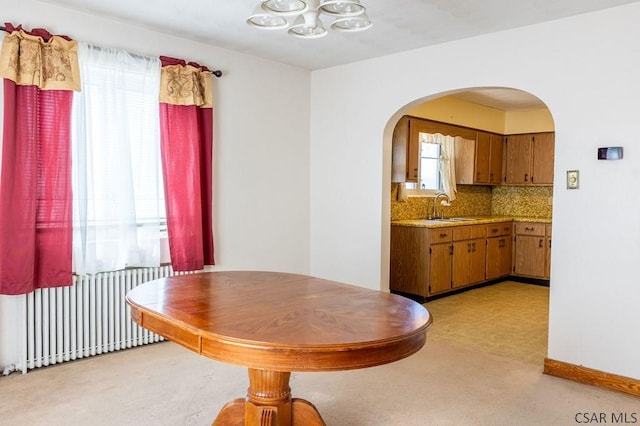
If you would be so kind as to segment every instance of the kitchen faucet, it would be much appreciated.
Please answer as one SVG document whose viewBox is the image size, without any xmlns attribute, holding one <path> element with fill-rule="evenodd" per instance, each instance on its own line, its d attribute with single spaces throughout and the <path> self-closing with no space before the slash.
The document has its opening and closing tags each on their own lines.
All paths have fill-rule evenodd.
<svg viewBox="0 0 640 426">
<path fill-rule="evenodd" d="M 433 211 L 430 219 L 434 219 L 438 218 L 437 211 L 437 202 L 440 197 L 442 197 L 446 198 L 446 205 L 450 205 L 450 199 L 448 195 L 446 193 L 442 192 L 436 192 L 433 202 Z M 441 214 L 440 218 L 442 218 L 444 214 Z M 442 203 L 445 204 L 444 200 Z"/>
</svg>

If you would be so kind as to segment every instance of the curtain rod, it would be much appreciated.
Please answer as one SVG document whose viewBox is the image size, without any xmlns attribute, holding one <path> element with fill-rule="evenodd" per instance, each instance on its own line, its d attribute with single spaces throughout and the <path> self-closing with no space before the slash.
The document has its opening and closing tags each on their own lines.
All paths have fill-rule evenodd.
<svg viewBox="0 0 640 426">
<path fill-rule="evenodd" d="M 218 78 L 222 76 L 222 71 L 220 70 L 214 70 L 210 72 L 216 77 L 218 77 Z M 4 26 L 0 26 L 0 31 L 8 32 L 7 28 Z"/>
</svg>

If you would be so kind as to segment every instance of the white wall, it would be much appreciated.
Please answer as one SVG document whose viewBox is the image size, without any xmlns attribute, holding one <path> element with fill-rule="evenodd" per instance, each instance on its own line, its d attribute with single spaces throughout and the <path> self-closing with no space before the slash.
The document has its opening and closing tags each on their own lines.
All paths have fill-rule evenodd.
<svg viewBox="0 0 640 426">
<path fill-rule="evenodd" d="M 309 105 L 310 75 L 308 71 L 272 62 L 141 28 L 82 14 L 63 8 L 31 0 L 2 4 L 2 22 L 22 23 L 26 28 L 43 27 L 54 33 L 68 35 L 76 39 L 104 46 L 120 47 L 139 54 L 173 56 L 201 63 L 224 72 L 223 78 L 214 80 L 214 226 L 216 258 L 219 269 L 259 269 L 309 273 Z M 19 359 L 18 337 L 15 329 L 19 310 L 17 297 L 0 295 L 0 371 Z"/>
<path fill-rule="evenodd" d="M 556 140 L 552 268 L 548 357 L 559 360 L 640 379 L 640 314 L 640 284 L 637 279 L 640 254 L 640 195 L 640 161 L 638 154 L 640 127 L 640 43 L 640 3 L 628 6 L 416 50 L 377 59 L 313 72 L 311 90 L 311 273 L 372 288 L 388 289 L 389 211 L 391 132 L 399 116 L 409 109 L 409 105 L 456 89 L 487 86 L 504 86 L 525 90 L 541 98 L 548 106 L 555 120 Z M 622 145 L 626 153 L 623 161 L 596 161 L 596 147 Z M 580 169 L 580 190 L 566 190 L 565 173 L 567 169 Z"/>
</svg>

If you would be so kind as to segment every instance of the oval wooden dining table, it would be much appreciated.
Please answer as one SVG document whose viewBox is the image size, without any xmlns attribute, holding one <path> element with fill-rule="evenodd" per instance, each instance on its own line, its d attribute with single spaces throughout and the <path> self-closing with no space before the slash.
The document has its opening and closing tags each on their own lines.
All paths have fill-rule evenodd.
<svg viewBox="0 0 640 426">
<path fill-rule="evenodd" d="M 291 372 L 336 371 L 371 367 L 399 360 L 417 352 L 426 343 L 426 332 L 432 321 L 428 312 L 422 305 L 401 296 L 299 274 L 255 271 L 220 271 L 180 275 L 148 282 L 130 291 L 126 297 L 134 321 L 141 326 L 208 358 L 248 368 L 249 384 L 246 397 L 229 402 L 220 411 L 212 425 L 243 425 L 312 426 L 325 424 L 315 406 L 304 399 L 292 398 L 289 383 Z"/>
</svg>

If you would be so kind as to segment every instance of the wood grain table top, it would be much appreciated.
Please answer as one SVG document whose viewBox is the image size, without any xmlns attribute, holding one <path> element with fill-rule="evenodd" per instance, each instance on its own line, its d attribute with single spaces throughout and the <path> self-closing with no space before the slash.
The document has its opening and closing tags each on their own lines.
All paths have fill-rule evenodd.
<svg viewBox="0 0 640 426">
<path fill-rule="evenodd" d="M 315 371 L 342 370 L 369 367 L 398 360 L 417 352 L 425 343 L 427 330 L 432 320 L 428 312 L 422 305 L 401 296 L 303 275 L 273 272 L 245 271 L 224 271 L 181 275 L 148 282 L 130 291 L 127 298 L 134 320 L 140 325 L 200 354 L 216 360 L 245 367 L 278 371 Z"/>
</svg>

